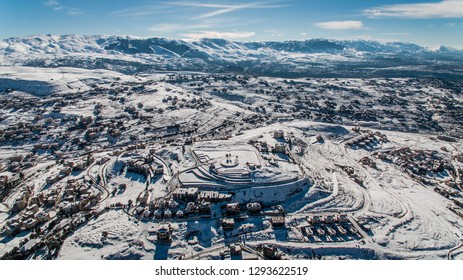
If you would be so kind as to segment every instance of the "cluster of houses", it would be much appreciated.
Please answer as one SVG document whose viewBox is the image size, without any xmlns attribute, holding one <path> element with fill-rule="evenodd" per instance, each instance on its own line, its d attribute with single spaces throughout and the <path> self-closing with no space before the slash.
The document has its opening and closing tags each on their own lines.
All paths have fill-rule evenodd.
<svg viewBox="0 0 463 280">
<path fill-rule="evenodd" d="M 180 99 L 176 96 L 166 96 L 168 97 L 162 99 L 162 102 L 165 103 L 169 104 L 169 105 L 168 109 L 173 110 L 175 110 L 179 108 L 184 109 L 182 108 L 197 109 L 204 109 L 210 107 L 211 105 L 210 101 L 207 100 L 201 97 L 193 97 L 188 99 L 184 97 Z"/>
<path fill-rule="evenodd" d="M 71 174 L 72 170 L 72 168 L 68 166 L 66 168 L 66 166 L 51 174 L 46 179 L 46 183 L 50 185 L 51 185 L 61 180 L 70 174 Z"/>
<path fill-rule="evenodd" d="M 266 259 L 275 260 L 280 260 L 284 257 L 283 256 L 282 252 L 278 250 L 277 246 L 273 244 L 263 243 L 265 244 L 260 244 L 257 249 Z"/>
<path fill-rule="evenodd" d="M 42 209 L 46 198 L 42 192 L 33 196 L 32 187 L 24 187 L 19 193 L 14 202 L 12 208 L 12 213 L 19 213 L 11 219 L 9 219 L 3 229 L 3 233 L 10 236 L 14 235 L 25 230 L 29 230 L 35 228 L 39 224 L 48 221 L 50 218 L 49 212 Z"/>
<path fill-rule="evenodd" d="M 40 138 L 40 134 L 44 129 L 44 125 L 40 124 L 26 123 L 21 122 L 14 125 L 10 125 L 5 129 L 0 129 L 0 139 L 6 140 L 18 141 L 29 140 L 27 139 L 37 140 Z"/>
<path fill-rule="evenodd" d="M 177 218 L 181 219 L 188 215 L 194 215 L 198 214 L 202 216 L 206 216 L 209 217 L 211 213 L 211 203 L 206 201 L 196 202 L 189 202 L 185 205 L 182 205 L 182 209 L 180 209 L 180 204 L 173 200 L 166 200 L 162 199 L 150 202 L 146 207 L 141 206 L 136 209 L 135 213 L 139 216 L 143 218 L 149 218 L 153 217 L 158 220 L 163 219 L 172 219 Z"/>
<path fill-rule="evenodd" d="M 318 224 L 325 223 L 329 224 L 336 223 L 345 223 L 349 222 L 347 215 L 348 214 L 326 214 L 324 215 L 312 215 L 308 216 L 307 220 L 309 224 Z"/>
<path fill-rule="evenodd" d="M 65 167 L 69 167 L 70 168 L 74 171 L 82 171 L 86 169 L 87 169 L 87 167 L 95 161 L 95 158 L 90 154 L 85 158 L 87 159 L 75 159 L 66 161 L 64 164 Z"/>
<path fill-rule="evenodd" d="M 358 161 L 363 165 L 368 166 L 369 166 L 375 169 L 377 168 L 376 162 L 374 160 L 367 156 L 363 157 Z"/>
<path fill-rule="evenodd" d="M 14 235 L 25 230 L 32 230 L 53 218 L 50 216 L 51 210 L 59 214 L 70 215 L 81 211 L 90 209 L 92 206 L 96 205 L 101 198 L 101 193 L 94 190 L 86 184 L 81 184 L 75 180 L 70 180 L 61 188 L 56 187 L 34 194 L 32 187 L 25 187 L 20 191 L 13 204 L 11 209 L 12 213 L 17 214 L 11 219 L 9 219 L 6 225 L 3 229 L 3 233 L 7 235 Z"/>
<path fill-rule="evenodd" d="M 70 215 L 84 210 L 88 210 L 97 204 L 101 198 L 101 192 L 96 191 L 91 188 L 86 184 L 82 184 L 74 180 L 69 180 L 63 188 L 62 192 L 62 196 L 60 202 L 57 206 L 58 211 L 63 214 Z"/>
<path fill-rule="evenodd" d="M 352 166 L 347 166 L 335 164 L 336 166 L 340 168 L 345 172 L 346 172 L 349 177 L 355 182 L 361 186 L 363 186 L 363 179 L 357 174 Z M 366 161 L 365 159 L 364 161 Z"/>
<path fill-rule="evenodd" d="M 264 140 L 255 141 L 253 140 L 248 143 L 252 144 L 259 152 L 263 153 L 263 158 L 267 158 L 266 154 L 269 152 L 287 154 L 288 145 L 285 139 L 285 135 L 283 130 L 275 130 L 273 134 L 273 137 L 278 140 L 273 146 L 269 146 L 267 142 Z"/>
<path fill-rule="evenodd" d="M 32 193 L 32 188 L 30 187 L 24 187 L 19 193 L 14 202 L 12 209 L 13 212 L 17 212 L 21 211 L 26 208 L 27 205 Z"/>
<path fill-rule="evenodd" d="M 438 155 L 437 151 L 413 150 L 408 147 L 402 147 L 386 151 L 376 152 L 371 155 L 375 156 L 375 157 L 385 161 L 391 162 L 412 173 L 416 175 L 424 175 L 428 173 L 436 173 L 444 171 L 446 169 L 448 170 L 453 169 L 453 166 L 445 159 Z"/>
<path fill-rule="evenodd" d="M 143 175 L 147 178 L 151 175 L 152 171 L 150 164 L 141 160 L 139 160 L 131 161 L 133 160 L 126 162 L 127 166 L 127 172 L 130 172 Z M 162 171 L 162 166 L 161 169 Z"/>
<path fill-rule="evenodd" d="M 354 138 L 345 143 L 347 144 L 345 145 L 352 147 L 357 147 L 364 148 L 373 147 L 379 144 L 380 143 L 384 143 L 388 142 L 387 136 L 386 135 L 379 132 L 373 132 L 369 130 L 359 131 L 361 130 L 357 127 L 352 130 L 363 134 Z"/>
<path fill-rule="evenodd" d="M 37 206 L 30 205 L 26 208 L 24 212 L 17 216 L 8 220 L 1 233 L 10 236 L 14 236 L 19 233 L 26 230 L 31 230 L 35 228 L 39 225 L 50 220 L 50 212 L 39 210 Z"/>
<path fill-rule="evenodd" d="M 0 167 L 0 171 L 3 171 L 7 170 L 14 173 L 19 173 L 25 169 L 35 166 L 37 162 L 37 160 L 38 156 L 31 152 L 30 153 L 24 154 L 20 154 L 12 156 L 8 158 L 7 159 L 6 163 L 4 164 Z"/>
<path fill-rule="evenodd" d="M 310 225 L 301 227 L 301 230 L 307 241 L 321 242 L 322 240 L 326 242 L 334 241 L 337 236 L 347 238 L 349 235 L 355 238 L 361 237 L 357 229 L 349 220 L 346 214 L 327 214 L 323 215 L 311 215 L 307 217 L 307 221 Z"/>
<path fill-rule="evenodd" d="M 228 201 L 232 198 L 231 194 L 226 194 L 215 191 L 200 190 L 197 188 L 191 187 L 193 188 L 178 188 L 172 192 L 172 199 L 179 201 L 203 201 L 219 203 L 219 202 Z"/>
</svg>

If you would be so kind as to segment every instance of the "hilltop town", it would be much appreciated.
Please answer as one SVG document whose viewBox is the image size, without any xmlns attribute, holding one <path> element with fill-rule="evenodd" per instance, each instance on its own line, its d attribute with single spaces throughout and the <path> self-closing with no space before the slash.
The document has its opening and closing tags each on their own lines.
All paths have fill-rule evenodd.
<svg viewBox="0 0 463 280">
<path fill-rule="evenodd" d="M 312 259 L 463 258 L 463 130 L 461 81 L 419 78 L 381 78 L 359 79 L 337 78 L 276 78 L 242 74 L 211 74 L 187 72 L 128 75 L 106 70 L 0 66 L 0 255 L 2 259 Z"/>
</svg>

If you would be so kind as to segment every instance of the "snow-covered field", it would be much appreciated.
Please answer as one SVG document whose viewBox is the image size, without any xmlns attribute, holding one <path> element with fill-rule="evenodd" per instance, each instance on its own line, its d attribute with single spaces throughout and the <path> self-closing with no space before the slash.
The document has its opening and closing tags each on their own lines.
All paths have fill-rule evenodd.
<svg viewBox="0 0 463 280">
<path fill-rule="evenodd" d="M 85 70 L 73 68 L 1 67 L 0 90 L 3 102 L 0 108 L 0 175 L 13 185 L 5 189 L 0 207 L 0 228 L 9 229 L 17 225 L 19 232 L 4 232 L 0 240 L 0 255 L 18 254 L 24 258 L 97 259 L 220 259 L 232 243 L 241 242 L 246 254 L 261 257 L 255 250 L 263 243 L 275 244 L 280 251 L 293 258 L 414 259 L 462 259 L 463 221 L 462 159 L 463 145 L 458 109 L 463 99 L 452 87 L 433 80 L 393 79 L 287 79 L 260 77 L 240 77 L 202 74 L 169 76 L 165 74 L 141 75 L 126 75 L 107 70 Z M 172 192 L 183 183 L 188 182 L 201 189 L 201 185 L 227 185 L 219 192 L 233 196 L 231 202 L 211 202 L 210 212 L 177 217 L 177 210 L 186 211 L 187 201 L 167 208 L 176 215 L 161 218 L 152 217 L 156 203 L 172 200 Z M 224 206 L 235 201 L 242 202 L 242 215 L 235 217 L 234 229 L 224 230 L 222 220 L 227 217 Z M 306 220 L 312 215 L 333 216 L 346 214 L 347 221 L 313 223 Z M 284 226 L 279 228 L 271 225 L 278 203 L 285 211 Z M 158 229 L 170 224 L 172 232 L 170 243 L 158 242 Z M 258 200 L 264 205 L 261 213 L 253 216 L 246 212 L 246 203 Z M 218 177 L 228 176 L 229 181 L 219 182 L 207 174 L 210 163 L 215 163 Z M 232 183 L 240 173 L 249 176 L 249 184 L 238 188 Z M 146 171 L 129 171 L 127 165 L 130 161 L 145 165 Z M 40 211 L 50 215 L 48 220 L 35 224 L 30 222 Z M 271 152 L 271 148 L 279 143 L 287 144 L 287 154 Z M 24 244 L 26 240 L 40 241 L 32 253 Z M 264 142 L 270 147 L 270 152 L 260 152 L 256 147 Z M 27 189 L 30 193 L 23 209 L 20 200 Z M 285 138 L 274 138 L 274 130 L 283 130 Z M 188 176 L 199 168 L 203 168 L 196 179 Z M 428 126 L 418 118 L 425 115 Z M 146 192 L 150 201 L 142 202 Z M 316 231 L 309 236 L 307 227 Z M 78 205 L 75 211 L 68 205 Z M 226 154 L 232 154 L 228 163 Z"/>
</svg>

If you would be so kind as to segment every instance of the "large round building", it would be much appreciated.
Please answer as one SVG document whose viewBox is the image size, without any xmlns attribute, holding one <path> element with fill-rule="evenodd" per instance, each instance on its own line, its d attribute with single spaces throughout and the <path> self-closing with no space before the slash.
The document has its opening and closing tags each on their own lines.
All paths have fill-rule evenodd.
<svg viewBox="0 0 463 280">
<path fill-rule="evenodd" d="M 184 188 L 194 187 L 203 190 L 214 190 L 224 192 L 233 192 L 237 201 L 260 201 L 264 203 L 272 203 L 284 200 L 287 195 L 295 193 L 308 183 L 303 171 L 297 163 L 289 155 L 286 143 L 278 142 L 270 147 L 265 143 L 258 142 L 253 145 L 245 143 L 239 143 L 227 141 L 198 142 L 192 146 L 192 152 L 197 162 L 197 166 L 183 171 L 179 175 L 179 187 Z"/>
</svg>

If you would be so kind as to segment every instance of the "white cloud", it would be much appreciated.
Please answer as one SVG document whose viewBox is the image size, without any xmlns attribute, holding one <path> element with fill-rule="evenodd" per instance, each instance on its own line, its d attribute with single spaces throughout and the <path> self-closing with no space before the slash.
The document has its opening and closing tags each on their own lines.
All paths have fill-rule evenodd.
<svg viewBox="0 0 463 280">
<path fill-rule="evenodd" d="M 327 22 L 319 22 L 315 24 L 318 27 L 324 29 L 340 30 L 353 29 L 364 29 L 363 22 L 361 21 L 331 21 Z"/>
<path fill-rule="evenodd" d="M 78 8 L 73 8 L 62 6 L 59 1 L 53 0 L 49 0 L 45 2 L 43 2 L 43 5 L 55 11 L 62 11 L 66 13 L 67 15 L 74 16 L 82 14 L 82 11 Z"/>
<path fill-rule="evenodd" d="M 213 24 L 198 24 L 194 25 L 190 24 L 184 24 L 168 23 L 164 23 L 162 24 L 158 24 L 153 26 L 149 28 L 150 31 L 157 32 L 171 32 L 188 30 L 199 29 L 205 29 L 210 28 L 214 26 Z"/>
<path fill-rule="evenodd" d="M 57 1 L 51 0 L 47 0 L 49 1 L 43 2 L 44 5 L 49 6 L 56 6 L 61 4 Z"/>
<path fill-rule="evenodd" d="M 69 9 L 68 9 L 66 13 L 69 15 L 74 16 L 83 14 L 82 13 L 82 11 L 78 8 L 71 8 Z"/>
<path fill-rule="evenodd" d="M 270 34 L 266 37 L 283 37 L 287 31 L 287 29 L 285 28 L 273 28 L 271 29 L 267 29 L 263 31 Z"/>
<path fill-rule="evenodd" d="M 152 15 L 165 14 L 172 13 L 176 12 L 164 5 L 146 5 L 142 6 L 125 9 L 123 9 L 112 12 L 108 14 L 114 16 L 127 17 L 135 17 Z"/>
<path fill-rule="evenodd" d="M 413 35 L 413 33 L 405 32 L 390 32 L 386 33 L 381 33 L 382 35 L 391 36 L 408 36 Z"/>
<path fill-rule="evenodd" d="M 364 14 L 371 18 L 382 18 L 386 17 L 407 18 L 463 18 L 463 0 L 444 0 L 439 2 L 406 4 L 386 5 L 364 10 Z"/>
<path fill-rule="evenodd" d="M 43 6 L 44 5 L 51 8 L 52 9 L 58 11 L 63 9 L 63 6 L 57 1 L 51 0 L 47 0 L 49 1 L 43 2 Z"/>
<path fill-rule="evenodd" d="M 255 35 L 255 33 L 253 32 L 228 32 L 208 31 L 202 31 L 198 33 L 194 33 L 180 34 L 181 36 L 192 39 L 210 38 L 231 39 L 241 39 L 251 37 Z"/>
<path fill-rule="evenodd" d="M 199 19 L 212 17 L 241 10 L 248 9 L 254 9 L 273 8 L 286 7 L 286 5 L 275 5 L 270 2 L 258 2 L 242 4 L 217 4 L 209 3 L 187 2 L 171 2 L 173 3 L 166 2 L 166 4 L 177 6 L 193 7 L 197 7 L 215 9 L 215 10 L 207 13 L 201 14 L 193 19 Z"/>
</svg>

